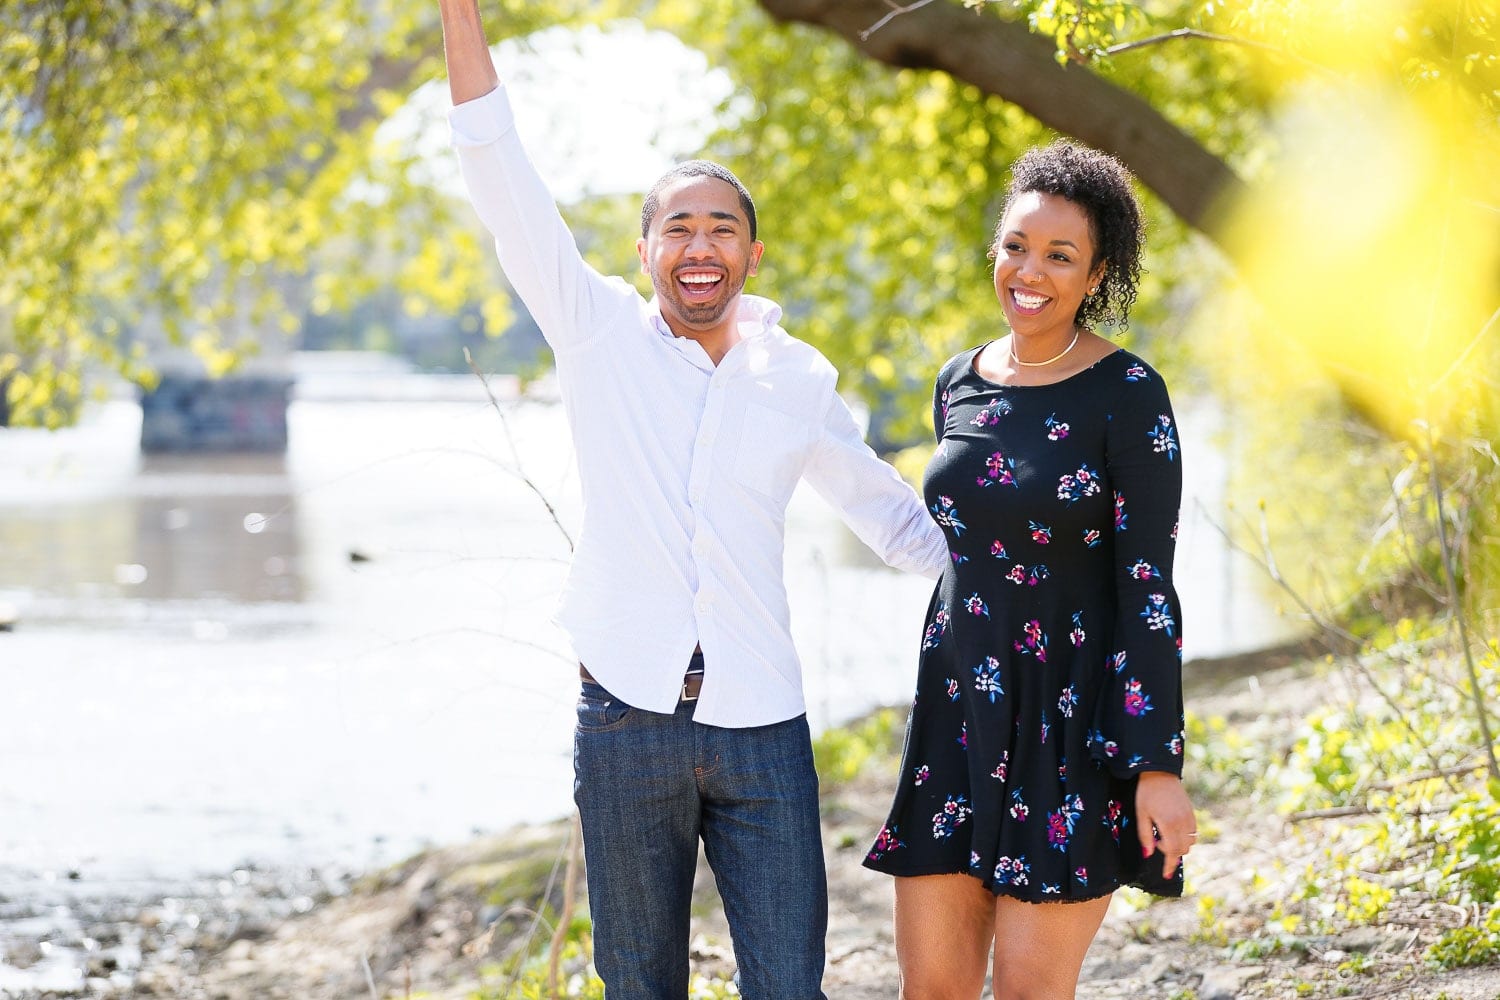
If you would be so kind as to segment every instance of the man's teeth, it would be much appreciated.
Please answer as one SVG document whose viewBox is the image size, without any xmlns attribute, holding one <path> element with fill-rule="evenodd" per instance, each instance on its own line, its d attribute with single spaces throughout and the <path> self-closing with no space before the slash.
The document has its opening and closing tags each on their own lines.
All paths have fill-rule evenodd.
<svg viewBox="0 0 1500 1000">
<path fill-rule="evenodd" d="M 1048 301 L 1046 297 L 1034 295 L 1018 291 L 1013 292 L 1015 302 L 1024 308 L 1038 308 Z"/>
<path fill-rule="evenodd" d="M 681 280 L 686 284 L 704 285 L 716 283 L 720 280 L 720 276 L 716 275 L 682 275 Z"/>
</svg>

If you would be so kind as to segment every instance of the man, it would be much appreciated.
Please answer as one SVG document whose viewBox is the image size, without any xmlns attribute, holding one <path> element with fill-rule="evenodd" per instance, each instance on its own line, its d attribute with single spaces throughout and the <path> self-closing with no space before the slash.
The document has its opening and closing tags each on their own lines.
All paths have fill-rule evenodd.
<svg viewBox="0 0 1500 1000">
<path fill-rule="evenodd" d="M 611 1000 L 660 1000 L 687 996 L 690 897 L 700 837 L 725 904 L 743 996 L 754 1000 L 821 999 L 826 900 L 815 774 L 782 572 L 785 508 L 799 478 L 805 478 L 888 564 L 937 577 L 947 557 L 944 540 L 911 489 L 867 447 L 835 389 L 836 373 L 822 356 L 781 329 L 777 304 L 741 292 L 762 256 L 753 202 L 733 173 L 697 160 L 668 171 L 644 200 L 638 254 L 656 293 L 649 303 L 621 278 L 605 278 L 587 266 L 521 145 L 484 37 L 476 0 L 440 0 L 453 108 L 449 119 L 471 200 L 495 239 L 502 267 L 551 345 L 579 465 L 584 505 L 582 529 L 556 617 L 581 660 L 582 685 L 575 742 L 575 797 L 582 819 L 596 966 Z"/>
</svg>

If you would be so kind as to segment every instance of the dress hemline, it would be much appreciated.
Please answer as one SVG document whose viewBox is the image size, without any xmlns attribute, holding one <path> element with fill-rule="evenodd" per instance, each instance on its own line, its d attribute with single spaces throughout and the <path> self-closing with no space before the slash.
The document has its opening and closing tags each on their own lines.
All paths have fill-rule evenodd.
<svg viewBox="0 0 1500 1000">
<path fill-rule="evenodd" d="M 1134 888 L 1162 898 L 1179 898 L 1183 895 L 1181 878 L 1176 881 L 1176 892 L 1168 892 L 1145 885 L 1143 879 L 1119 881 L 1103 891 L 1084 896 L 1049 896 L 1037 897 L 1010 891 L 1012 887 L 997 884 L 970 869 L 961 869 L 948 866 L 937 866 L 898 871 L 864 860 L 862 866 L 873 871 L 896 878 L 919 877 L 934 875 L 966 875 L 976 880 L 998 898 L 1002 896 L 1029 904 L 1045 905 L 1089 902 L 1106 897 L 1123 888 Z"/>
</svg>

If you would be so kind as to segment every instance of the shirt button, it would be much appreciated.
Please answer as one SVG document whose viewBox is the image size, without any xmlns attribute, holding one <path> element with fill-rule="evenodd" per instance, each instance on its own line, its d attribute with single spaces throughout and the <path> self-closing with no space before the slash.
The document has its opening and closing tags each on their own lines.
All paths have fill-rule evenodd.
<svg viewBox="0 0 1500 1000">
<path fill-rule="evenodd" d="M 699 612 L 706 615 L 710 613 L 710 604 L 706 601 L 700 601 L 697 606 Z"/>
</svg>

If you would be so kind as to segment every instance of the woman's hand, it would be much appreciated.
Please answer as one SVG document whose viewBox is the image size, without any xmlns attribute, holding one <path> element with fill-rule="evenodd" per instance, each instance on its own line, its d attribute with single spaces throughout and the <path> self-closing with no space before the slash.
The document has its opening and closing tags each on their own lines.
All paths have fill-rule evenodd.
<svg viewBox="0 0 1500 1000">
<path fill-rule="evenodd" d="M 1170 879 L 1182 858 L 1189 852 L 1197 836 L 1197 827 L 1193 808 L 1180 779 L 1169 772 L 1143 772 L 1138 775 L 1135 801 L 1138 835 L 1144 857 L 1148 857 L 1159 847 L 1164 855 L 1163 876 Z"/>
</svg>

